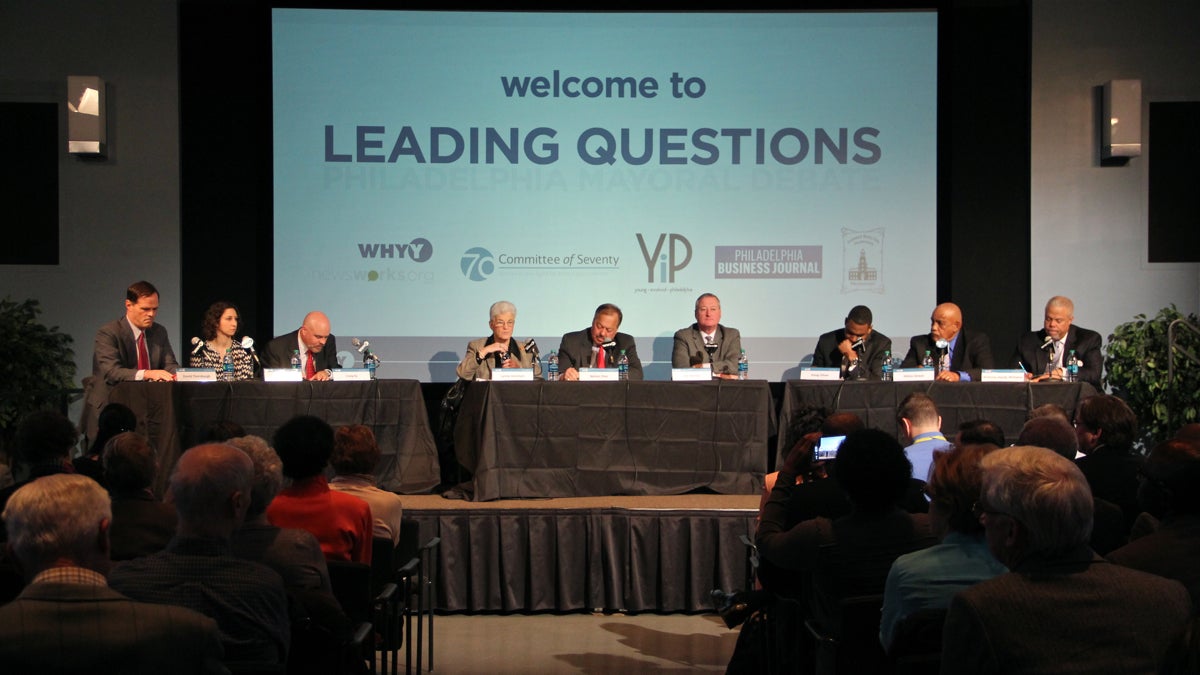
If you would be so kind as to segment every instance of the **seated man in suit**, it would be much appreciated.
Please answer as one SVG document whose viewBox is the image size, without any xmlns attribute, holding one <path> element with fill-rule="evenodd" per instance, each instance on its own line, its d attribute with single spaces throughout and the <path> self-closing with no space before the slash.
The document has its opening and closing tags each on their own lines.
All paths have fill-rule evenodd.
<svg viewBox="0 0 1200 675">
<path fill-rule="evenodd" d="M 713 377 L 725 379 L 738 379 L 738 362 L 741 350 L 740 334 L 738 330 L 720 324 L 721 307 L 719 298 L 711 293 L 703 293 L 696 301 L 694 311 L 696 322 L 690 326 L 676 331 L 673 338 L 672 367 L 679 368 L 711 366 Z"/>
<path fill-rule="evenodd" d="M 177 533 L 164 551 L 114 565 L 109 581 L 114 588 L 140 601 L 182 606 L 202 613 L 217 621 L 225 651 L 225 661 L 231 670 L 279 670 L 286 663 L 290 640 L 288 604 L 282 577 L 269 567 L 231 555 L 230 538 L 243 521 L 250 504 L 254 470 L 251 460 L 241 450 L 222 443 L 193 447 L 180 457 L 170 478 L 170 489 L 178 515 Z"/>
<path fill-rule="evenodd" d="M 1064 364 L 1072 350 L 1081 361 L 1077 381 L 1088 382 L 1100 390 L 1103 361 L 1101 336 L 1097 332 L 1073 325 L 1073 301 L 1063 296 L 1054 296 L 1045 305 L 1043 330 L 1027 332 L 1020 337 L 1016 351 L 1012 358 L 1012 366 L 1026 369 L 1026 379 L 1034 381 L 1059 380 L 1064 379 Z"/>
<path fill-rule="evenodd" d="M 1133 445 L 1138 433 L 1137 416 L 1119 396 L 1101 395 L 1084 398 L 1077 406 L 1075 416 L 1075 429 L 1079 444 L 1078 451 L 1084 455 L 1075 460 L 1096 497 L 1113 503 L 1120 507 L 1125 517 L 1125 534 L 1129 532 L 1141 509 L 1137 497 L 1143 460 L 1143 456 L 1133 450 Z"/>
<path fill-rule="evenodd" d="M 330 321 L 324 313 L 314 310 L 306 315 L 300 328 L 294 331 L 270 340 L 263 352 L 263 364 L 265 368 L 290 368 L 293 354 L 298 353 L 301 360 L 301 367 L 305 380 L 325 381 L 331 379 L 332 369 L 340 368 L 337 358 L 336 338 L 331 333 Z"/>
<path fill-rule="evenodd" d="M 958 592 L 952 601 L 944 624 L 941 674 L 965 674 L 1055 672 L 1092 673 L 1155 673 L 1172 640 L 1191 614 L 1191 598 L 1179 582 L 1112 564 L 1099 557 L 1086 545 L 1092 525 L 1092 496 L 1085 477 L 1073 463 L 1048 449 L 1018 446 L 994 451 L 983 458 L 983 484 L 976 510 L 982 521 L 990 552 L 1011 571 Z"/>
<path fill-rule="evenodd" d="M 642 366 L 636 352 L 636 345 L 632 336 L 617 331 L 624 317 L 619 307 L 608 302 L 597 307 L 591 327 L 575 332 L 567 333 L 562 336 L 558 356 L 563 380 L 574 381 L 579 379 L 578 369 L 586 367 L 605 368 L 616 368 L 620 352 L 624 351 L 629 361 L 629 380 L 643 380 Z"/>
<path fill-rule="evenodd" d="M 169 340 L 166 328 L 155 322 L 159 304 L 159 293 L 153 285 L 146 281 L 139 281 L 128 287 L 125 303 L 125 315 L 100 327 L 95 335 L 92 378 L 88 394 L 84 428 L 89 438 L 95 437 L 98 414 L 107 402 L 109 389 L 122 381 L 172 381 L 179 366 Z"/>
<path fill-rule="evenodd" d="M 979 381 L 981 370 L 995 367 L 988 337 L 980 332 L 969 332 L 962 328 L 963 323 L 961 309 L 953 303 L 942 303 L 935 308 L 931 316 L 931 333 L 911 337 L 909 350 L 901 366 L 905 368 L 919 367 L 925 353 L 929 352 L 939 364 L 943 359 L 949 362 L 949 367 L 938 367 L 937 380 L 950 382 L 963 381 Z"/>
<path fill-rule="evenodd" d="M 812 365 L 816 367 L 840 367 L 843 379 L 860 379 L 881 380 L 884 355 L 892 349 L 891 338 L 873 329 L 873 314 L 867 306 L 860 305 L 852 308 L 844 322 L 844 328 L 825 333 L 819 337 L 813 354 Z"/>
<path fill-rule="evenodd" d="M 215 621 L 187 608 L 136 602 L 108 587 L 105 576 L 109 568 L 108 535 L 111 514 L 108 494 L 94 480 L 81 475 L 59 474 L 40 478 L 16 491 L 2 514 L 11 535 L 11 548 L 30 581 L 15 601 L 0 607 L 0 664 L 9 673 L 128 673 L 154 675 L 161 673 L 226 673 Z"/>
</svg>

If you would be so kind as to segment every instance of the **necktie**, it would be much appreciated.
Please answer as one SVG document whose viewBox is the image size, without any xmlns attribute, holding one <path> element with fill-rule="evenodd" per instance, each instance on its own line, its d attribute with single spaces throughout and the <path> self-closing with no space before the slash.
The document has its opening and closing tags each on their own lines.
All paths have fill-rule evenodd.
<svg viewBox="0 0 1200 675">
<path fill-rule="evenodd" d="M 305 374 L 305 379 L 310 380 L 314 377 L 316 372 L 315 367 L 315 357 L 313 352 L 309 350 L 306 355 Z"/>
<path fill-rule="evenodd" d="M 603 347 L 598 350 L 597 359 L 597 368 L 605 368 L 605 351 Z"/>
<path fill-rule="evenodd" d="M 137 342 L 138 364 L 138 370 L 146 370 L 150 369 L 150 361 L 145 341 L 145 333 L 143 332 L 139 334 Z"/>
<path fill-rule="evenodd" d="M 1065 346 L 1063 340 L 1055 341 L 1053 362 L 1051 365 L 1051 369 L 1061 368 L 1063 364 L 1063 354 Z"/>
</svg>

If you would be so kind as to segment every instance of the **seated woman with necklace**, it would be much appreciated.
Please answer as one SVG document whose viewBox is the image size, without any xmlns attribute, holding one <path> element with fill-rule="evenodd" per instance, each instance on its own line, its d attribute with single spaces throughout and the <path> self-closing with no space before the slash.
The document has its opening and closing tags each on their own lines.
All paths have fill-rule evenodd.
<svg viewBox="0 0 1200 675">
<path fill-rule="evenodd" d="M 471 341 L 468 345 L 465 357 L 456 368 L 457 376 L 465 380 L 479 380 L 490 379 L 493 370 L 497 368 L 533 368 L 534 378 L 541 378 L 541 367 L 538 359 L 531 353 L 526 352 L 518 342 L 512 339 L 515 324 L 516 308 L 511 302 L 500 301 L 491 305 L 489 325 L 492 330 L 492 336 Z"/>
<path fill-rule="evenodd" d="M 212 304 L 206 311 L 202 320 L 201 335 L 204 341 L 199 351 L 191 353 L 189 367 L 211 369 L 221 372 L 227 351 L 231 356 L 234 367 L 234 380 L 249 380 L 254 378 L 254 364 L 250 355 L 234 337 L 240 325 L 240 315 L 235 305 L 225 301 L 219 301 Z"/>
</svg>

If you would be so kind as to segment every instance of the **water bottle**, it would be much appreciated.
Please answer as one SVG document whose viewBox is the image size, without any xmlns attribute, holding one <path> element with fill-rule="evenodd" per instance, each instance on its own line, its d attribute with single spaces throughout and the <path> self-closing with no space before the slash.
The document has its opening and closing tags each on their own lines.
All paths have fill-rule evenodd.
<svg viewBox="0 0 1200 675">
<path fill-rule="evenodd" d="M 925 350 L 924 356 L 921 361 L 921 368 L 934 368 L 934 360 L 931 353 L 931 350 Z"/>
<path fill-rule="evenodd" d="M 620 380 L 629 380 L 629 360 L 624 349 L 622 349 L 618 358 L 617 364 L 618 372 L 618 376 Z"/>
<path fill-rule="evenodd" d="M 299 353 L 299 349 L 293 350 L 293 354 L 290 360 L 290 365 L 292 369 L 299 370 L 301 369 L 301 359 Z"/>
<path fill-rule="evenodd" d="M 1075 350 L 1071 349 L 1069 354 L 1064 371 L 1064 382 L 1078 382 L 1078 374 L 1081 366 L 1080 361 L 1076 354 Z"/>
<path fill-rule="evenodd" d="M 547 372 L 546 381 L 557 381 L 559 378 L 559 372 L 558 359 L 556 351 L 551 351 L 548 356 L 547 363 Z"/>
<path fill-rule="evenodd" d="M 378 358 L 372 353 L 368 352 L 364 358 L 364 364 L 368 371 L 371 380 L 376 380 L 377 376 Z"/>
<path fill-rule="evenodd" d="M 893 369 L 892 358 L 890 350 L 885 350 L 884 357 L 882 363 L 882 381 L 893 381 Z"/>
<path fill-rule="evenodd" d="M 234 370 L 235 371 L 232 354 L 232 349 L 231 347 L 227 349 L 223 358 L 221 376 L 221 381 L 233 381 L 235 378 Z"/>
<path fill-rule="evenodd" d="M 745 349 L 741 349 L 738 361 L 738 380 L 744 380 L 748 379 L 749 371 L 749 363 Z"/>
</svg>

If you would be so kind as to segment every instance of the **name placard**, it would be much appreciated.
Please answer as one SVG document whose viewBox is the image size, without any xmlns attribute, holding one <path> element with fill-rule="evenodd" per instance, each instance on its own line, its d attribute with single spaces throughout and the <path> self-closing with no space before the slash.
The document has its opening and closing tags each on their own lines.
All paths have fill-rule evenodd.
<svg viewBox="0 0 1200 675">
<path fill-rule="evenodd" d="M 705 367 L 687 368 L 672 368 L 671 375 L 672 381 L 697 381 L 708 382 L 712 380 L 711 364 L 705 364 Z"/>
<path fill-rule="evenodd" d="M 498 369 L 493 369 L 491 375 L 491 381 L 495 382 L 516 381 L 532 381 L 534 378 L 533 368 L 500 368 Z"/>
<path fill-rule="evenodd" d="M 800 372 L 800 379 L 807 381 L 841 381 L 841 372 L 840 368 L 830 367 L 809 367 L 807 368 L 802 368 Z"/>
<path fill-rule="evenodd" d="M 1025 380 L 1025 371 L 1018 369 L 983 369 L 981 372 L 981 382 L 1008 382 L 1023 383 Z"/>
<path fill-rule="evenodd" d="M 216 373 L 214 369 L 200 368 L 178 368 L 176 372 L 176 382 L 208 382 L 217 381 Z"/>
<path fill-rule="evenodd" d="M 597 381 L 610 382 L 619 381 L 619 371 L 615 368 L 578 368 L 579 376 L 579 381 L 588 382 L 599 382 Z"/>
<path fill-rule="evenodd" d="M 265 382 L 299 382 L 303 381 L 302 373 L 300 369 L 286 368 L 267 368 L 263 370 L 263 378 Z"/>
<path fill-rule="evenodd" d="M 339 369 L 332 369 L 330 377 L 332 381 L 344 382 L 371 381 L 369 368 L 341 368 Z"/>
<path fill-rule="evenodd" d="M 898 382 L 933 381 L 935 378 L 935 373 L 933 368 L 903 368 L 893 370 L 893 381 Z"/>
</svg>

